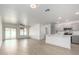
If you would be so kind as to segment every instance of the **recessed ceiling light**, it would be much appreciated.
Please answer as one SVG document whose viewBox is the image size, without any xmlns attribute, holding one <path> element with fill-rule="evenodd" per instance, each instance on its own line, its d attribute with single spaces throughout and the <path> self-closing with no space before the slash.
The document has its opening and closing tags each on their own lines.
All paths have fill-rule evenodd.
<svg viewBox="0 0 79 59">
<path fill-rule="evenodd" d="M 62 19 L 62 17 L 58 17 L 58 19 Z"/>
<path fill-rule="evenodd" d="M 75 12 L 75 15 L 79 15 L 79 12 Z"/>
<path fill-rule="evenodd" d="M 36 8 L 38 6 L 35 4 L 31 4 L 30 7 L 32 8 Z"/>
</svg>

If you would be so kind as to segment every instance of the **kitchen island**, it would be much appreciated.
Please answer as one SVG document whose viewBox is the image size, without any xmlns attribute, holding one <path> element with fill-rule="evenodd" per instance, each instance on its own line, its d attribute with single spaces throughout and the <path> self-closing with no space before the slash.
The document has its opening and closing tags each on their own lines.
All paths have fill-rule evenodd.
<svg viewBox="0 0 79 59">
<path fill-rule="evenodd" d="M 54 34 L 50 35 L 46 35 L 46 43 L 53 45 L 56 45 L 57 46 L 66 48 L 71 49 L 71 35 L 64 35 L 64 33 L 62 32 L 61 32 Z"/>
</svg>

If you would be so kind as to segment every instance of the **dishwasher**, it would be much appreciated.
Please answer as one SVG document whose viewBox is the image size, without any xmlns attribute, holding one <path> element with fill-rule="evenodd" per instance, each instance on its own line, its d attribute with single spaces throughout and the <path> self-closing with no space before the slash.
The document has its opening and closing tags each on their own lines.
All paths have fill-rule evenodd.
<svg viewBox="0 0 79 59">
<path fill-rule="evenodd" d="M 74 43 L 79 43 L 79 35 L 72 35 L 71 38 L 71 42 Z"/>
</svg>

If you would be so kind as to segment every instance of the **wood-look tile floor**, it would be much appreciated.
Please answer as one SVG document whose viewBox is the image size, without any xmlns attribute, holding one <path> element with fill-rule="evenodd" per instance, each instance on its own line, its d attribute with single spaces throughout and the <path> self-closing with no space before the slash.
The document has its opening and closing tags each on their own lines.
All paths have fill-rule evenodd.
<svg viewBox="0 0 79 59">
<path fill-rule="evenodd" d="M 0 49 L 0 55 L 70 55 L 74 54 L 72 55 L 79 54 L 79 45 L 72 44 L 72 49 L 70 50 L 63 48 L 52 45 L 47 44 L 46 45 L 44 41 L 42 41 L 31 39 L 21 39 L 15 40 L 17 39 L 14 39 L 10 40 L 5 40 L 3 41 L 1 46 Z"/>
</svg>

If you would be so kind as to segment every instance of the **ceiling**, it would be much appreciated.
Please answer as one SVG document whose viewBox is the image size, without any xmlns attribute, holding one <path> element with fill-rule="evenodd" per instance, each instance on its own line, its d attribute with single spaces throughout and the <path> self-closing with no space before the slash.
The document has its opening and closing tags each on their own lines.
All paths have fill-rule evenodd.
<svg viewBox="0 0 79 59">
<path fill-rule="evenodd" d="M 0 4 L 0 16 L 2 16 L 2 20 L 3 18 L 4 22 L 15 23 L 19 23 L 17 22 L 22 23 L 26 25 L 29 24 L 33 25 L 31 24 L 41 23 L 45 24 L 46 23 L 50 23 L 54 22 L 57 23 L 61 23 L 75 21 L 79 21 L 79 15 L 75 15 L 75 12 L 79 12 L 79 5 L 77 4 L 40 4 L 38 5 L 37 3 L 37 8 L 34 9 L 30 8 L 30 4 Z M 46 9 L 51 9 L 49 11 L 45 12 Z"/>
</svg>

